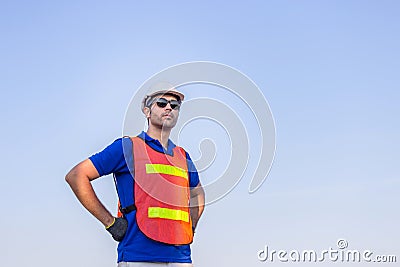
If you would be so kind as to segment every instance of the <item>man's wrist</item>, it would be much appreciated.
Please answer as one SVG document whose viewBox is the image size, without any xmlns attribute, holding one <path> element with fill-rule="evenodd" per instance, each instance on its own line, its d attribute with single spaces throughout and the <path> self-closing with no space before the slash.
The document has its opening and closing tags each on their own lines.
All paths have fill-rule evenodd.
<svg viewBox="0 0 400 267">
<path fill-rule="evenodd" d="M 104 222 L 103 223 L 103 224 L 105 227 L 107 229 L 113 225 L 115 221 L 115 217 L 111 216 L 107 218 L 106 218 Z"/>
<path fill-rule="evenodd" d="M 106 229 L 112 236 L 114 240 L 120 242 L 124 237 L 126 233 L 128 227 L 128 223 L 126 219 L 122 217 L 117 217 L 119 218 L 114 218 L 114 219 L 113 223 L 106 228 Z"/>
<path fill-rule="evenodd" d="M 114 216 L 110 224 L 105 225 L 105 228 L 108 229 L 113 225 L 114 225 L 116 219 L 115 218 Z"/>
</svg>

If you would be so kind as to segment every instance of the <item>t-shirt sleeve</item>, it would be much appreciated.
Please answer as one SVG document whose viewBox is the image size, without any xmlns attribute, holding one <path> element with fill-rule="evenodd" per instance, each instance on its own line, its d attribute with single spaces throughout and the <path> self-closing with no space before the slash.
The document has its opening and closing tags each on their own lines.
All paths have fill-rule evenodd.
<svg viewBox="0 0 400 267">
<path fill-rule="evenodd" d="M 103 150 L 93 155 L 89 158 L 92 162 L 97 170 L 100 176 L 102 176 L 121 171 L 125 165 L 125 161 L 123 149 L 122 141 L 121 137 L 112 143 Z"/>
<path fill-rule="evenodd" d="M 187 165 L 188 163 L 189 181 L 189 186 L 192 188 L 196 187 L 199 183 L 200 182 L 198 173 L 196 168 L 188 153 L 186 151 Z"/>
</svg>

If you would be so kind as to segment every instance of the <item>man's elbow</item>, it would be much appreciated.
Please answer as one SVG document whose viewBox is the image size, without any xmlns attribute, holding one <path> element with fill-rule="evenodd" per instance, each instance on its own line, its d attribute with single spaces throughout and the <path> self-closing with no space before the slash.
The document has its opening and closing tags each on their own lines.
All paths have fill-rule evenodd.
<svg viewBox="0 0 400 267">
<path fill-rule="evenodd" d="M 84 178 L 82 177 L 87 177 L 86 172 L 85 174 L 84 168 L 82 168 L 81 164 L 79 164 L 75 166 L 66 174 L 65 179 L 65 181 L 71 186 L 77 183 L 79 179 Z M 87 179 L 89 179 L 88 177 Z"/>
<path fill-rule="evenodd" d="M 86 160 L 82 162 L 73 167 L 67 174 L 65 177 L 66 182 L 70 185 L 77 184 L 75 183 L 82 182 L 86 182 L 86 181 L 90 182 L 95 179 L 99 177 L 99 175 L 97 171 L 94 166 L 93 166 L 89 160 Z"/>
<path fill-rule="evenodd" d="M 199 182 L 199 184 L 196 189 L 198 193 L 198 195 L 199 195 L 204 198 L 205 196 L 205 192 L 201 184 Z"/>
<path fill-rule="evenodd" d="M 205 192 L 202 186 L 201 185 L 200 183 L 199 185 L 192 189 L 191 192 L 191 197 L 194 198 L 199 198 L 200 200 L 204 200 L 205 198 Z"/>
<path fill-rule="evenodd" d="M 65 181 L 70 185 L 74 183 L 76 181 L 77 173 L 75 166 L 74 168 L 69 171 L 66 175 L 65 177 Z"/>
</svg>

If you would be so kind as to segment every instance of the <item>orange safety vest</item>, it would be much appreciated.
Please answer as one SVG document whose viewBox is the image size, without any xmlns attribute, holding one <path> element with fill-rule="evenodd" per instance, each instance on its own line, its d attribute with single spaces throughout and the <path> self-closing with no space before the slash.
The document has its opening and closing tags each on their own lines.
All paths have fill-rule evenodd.
<svg viewBox="0 0 400 267">
<path fill-rule="evenodd" d="M 135 184 L 134 188 L 135 204 L 137 209 L 136 214 L 136 218 L 139 228 L 147 237 L 160 242 L 177 245 L 190 244 L 193 240 L 193 232 L 189 206 L 190 196 L 189 176 L 185 151 L 180 147 L 176 146 L 173 150 L 173 156 L 155 151 L 149 146 L 139 137 L 131 138 L 133 143 L 134 165 L 134 176 Z"/>
</svg>

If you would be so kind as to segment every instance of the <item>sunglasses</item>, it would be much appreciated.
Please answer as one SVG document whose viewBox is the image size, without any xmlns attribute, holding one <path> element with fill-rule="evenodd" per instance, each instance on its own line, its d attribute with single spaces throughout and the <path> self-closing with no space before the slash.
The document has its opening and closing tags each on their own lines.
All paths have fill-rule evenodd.
<svg viewBox="0 0 400 267">
<path fill-rule="evenodd" d="M 168 100 L 164 98 L 159 98 L 154 102 L 156 103 L 158 107 L 162 108 L 166 107 L 169 102 L 171 108 L 174 110 L 179 110 L 181 105 L 179 101 L 175 100 Z"/>
</svg>

